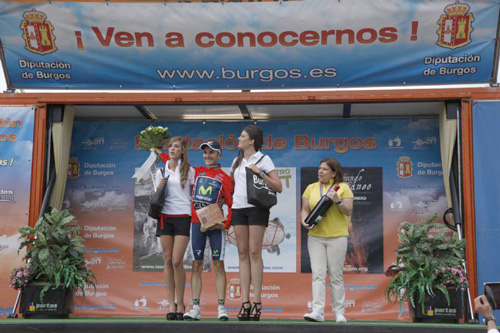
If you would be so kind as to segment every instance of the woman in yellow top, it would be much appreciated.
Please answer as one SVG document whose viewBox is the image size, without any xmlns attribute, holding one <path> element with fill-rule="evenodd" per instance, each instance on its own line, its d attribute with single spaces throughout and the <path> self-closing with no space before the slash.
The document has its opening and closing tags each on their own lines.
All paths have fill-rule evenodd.
<svg viewBox="0 0 500 333">
<path fill-rule="evenodd" d="M 353 210 L 353 194 L 348 185 L 344 182 L 340 164 L 335 158 L 326 158 L 321 161 L 318 172 L 318 181 L 309 185 L 304 192 L 302 197 L 301 222 L 304 227 L 308 229 L 308 249 L 312 272 L 312 291 L 313 295 L 312 312 L 304 315 L 304 319 L 310 321 L 324 321 L 326 271 L 328 270 L 331 284 L 332 298 L 332 309 L 337 322 L 346 322 L 344 305 L 345 295 L 343 280 L 343 266 L 346 256 L 348 240 L 347 241 L 349 220 Z M 311 211 L 325 194 L 334 202 L 320 222 L 311 226 L 305 223 L 305 219 Z M 335 190 L 337 184 L 339 190 Z"/>
</svg>

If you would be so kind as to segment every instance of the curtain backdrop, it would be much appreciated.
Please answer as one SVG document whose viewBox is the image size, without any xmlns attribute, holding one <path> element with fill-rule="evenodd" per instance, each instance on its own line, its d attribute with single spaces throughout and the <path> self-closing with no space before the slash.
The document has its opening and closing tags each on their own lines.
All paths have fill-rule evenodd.
<svg viewBox="0 0 500 333">
<path fill-rule="evenodd" d="M 448 207 L 450 208 L 452 207 L 452 203 L 450 187 L 450 172 L 452 161 L 454 148 L 456 140 L 457 134 L 457 119 L 447 119 L 446 110 L 446 106 L 443 104 L 443 108 L 440 113 L 439 124 L 440 140 L 441 156 L 444 182 Z"/>
<path fill-rule="evenodd" d="M 61 210 L 66 185 L 68 168 L 71 143 L 74 119 L 74 109 L 72 105 L 66 105 L 64 112 L 63 122 L 53 124 L 52 130 L 54 155 L 56 174 L 56 180 L 52 194 L 50 204 L 51 207 Z"/>
</svg>

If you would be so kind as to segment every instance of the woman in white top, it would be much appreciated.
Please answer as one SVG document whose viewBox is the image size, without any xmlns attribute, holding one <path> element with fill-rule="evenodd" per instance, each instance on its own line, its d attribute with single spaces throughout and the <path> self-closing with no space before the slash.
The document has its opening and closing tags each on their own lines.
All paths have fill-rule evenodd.
<svg viewBox="0 0 500 333">
<path fill-rule="evenodd" d="M 189 240 L 191 220 L 191 190 L 194 183 L 194 170 L 190 165 L 188 160 L 186 143 L 182 137 L 173 137 L 169 142 L 168 149 L 169 159 L 166 163 L 164 175 L 157 173 L 157 182 L 160 186 L 167 180 L 167 192 L 157 229 L 157 235 L 160 239 L 163 251 L 164 267 L 164 275 L 169 305 L 169 311 L 167 315 L 167 320 L 183 320 L 183 315 L 185 311 L 184 299 L 185 279 L 185 273 L 183 265 L 183 259 Z"/>
<path fill-rule="evenodd" d="M 243 304 L 238 315 L 238 320 L 259 320 L 262 306 L 261 301 L 262 280 L 263 274 L 262 246 L 264 234 L 269 220 L 269 210 L 249 204 L 247 196 L 246 167 L 259 174 L 270 188 L 278 192 L 282 192 L 282 183 L 269 156 L 265 156 L 259 151 L 263 142 L 263 130 L 255 125 L 248 125 L 243 130 L 238 140 L 239 153 L 233 162 L 231 176 L 235 182 L 235 191 L 233 195 L 232 218 L 232 224 L 235 230 L 239 258 L 240 280 Z M 253 282 L 255 298 L 253 309 L 249 301 L 250 282 Z"/>
</svg>

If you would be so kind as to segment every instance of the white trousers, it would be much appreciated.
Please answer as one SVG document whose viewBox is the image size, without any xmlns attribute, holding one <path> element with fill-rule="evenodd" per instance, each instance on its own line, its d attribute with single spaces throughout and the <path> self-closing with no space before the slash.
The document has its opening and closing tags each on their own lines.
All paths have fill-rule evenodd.
<svg viewBox="0 0 500 333">
<path fill-rule="evenodd" d="M 331 238 L 308 236 L 308 249 L 312 272 L 312 279 L 313 311 L 324 314 L 325 304 L 325 293 L 326 271 L 328 271 L 331 285 L 332 301 L 332 311 L 336 314 L 344 314 L 345 293 L 343 279 L 343 267 L 346 255 L 348 242 L 347 237 Z"/>
</svg>

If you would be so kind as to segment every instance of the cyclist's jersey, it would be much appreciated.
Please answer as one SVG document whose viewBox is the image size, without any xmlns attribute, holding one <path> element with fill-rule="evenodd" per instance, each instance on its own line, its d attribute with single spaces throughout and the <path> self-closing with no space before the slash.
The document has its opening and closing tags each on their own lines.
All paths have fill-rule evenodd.
<svg viewBox="0 0 500 333">
<path fill-rule="evenodd" d="M 218 166 L 214 167 L 201 166 L 195 168 L 195 181 L 192 194 L 192 217 L 191 221 L 194 223 L 199 223 L 200 221 L 195 211 L 213 203 L 218 203 L 221 208 L 224 202 L 228 208 L 227 220 L 225 224 L 227 230 L 231 223 L 231 217 L 232 195 L 234 188 L 233 180 Z M 224 201 L 220 201 L 222 197 Z"/>
</svg>

